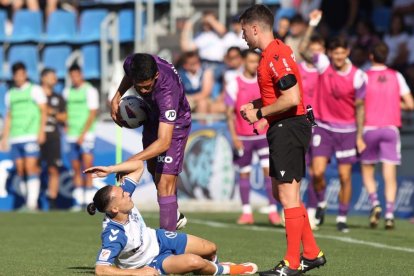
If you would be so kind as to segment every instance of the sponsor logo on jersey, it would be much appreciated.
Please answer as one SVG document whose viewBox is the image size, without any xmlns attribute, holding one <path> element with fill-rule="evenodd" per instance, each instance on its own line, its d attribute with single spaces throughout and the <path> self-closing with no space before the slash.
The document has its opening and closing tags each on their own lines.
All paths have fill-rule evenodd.
<svg viewBox="0 0 414 276">
<path fill-rule="evenodd" d="M 177 234 L 176 232 L 166 231 L 165 232 L 165 236 L 170 239 L 174 239 L 177 235 Z"/>
<path fill-rule="evenodd" d="M 173 162 L 173 158 L 170 156 L 158 156 L 158 162 L 165 163 L 169 164 Z"/>
<path fill-rule="evenodd" d="M 166 119 L 170 121 L 174 121 L 176 118 L 177 114 L 175 110 L 167 110 L 165 113 L 165 115 Z"/>
<path fill-rule="evenodd" d="M 99 256 L 99 260 L 102 261 L 107 261 L 109 258 L 111 254 L 111 251 L 107 249 L 102 249 L 100 254 Z"/>
</svg>

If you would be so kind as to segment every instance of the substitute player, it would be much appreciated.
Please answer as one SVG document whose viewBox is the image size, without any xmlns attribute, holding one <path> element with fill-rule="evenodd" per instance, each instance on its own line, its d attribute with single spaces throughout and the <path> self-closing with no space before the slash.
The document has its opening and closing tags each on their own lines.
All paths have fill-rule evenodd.
<svg viewBox="0 0 414 276">
<path fill-rule="evenodd" d="M 368 80 L 366 89 L 365 106 L 364 135 L 363 135 L 367 148 L 361 153 L 362 174 L 365 187 L 369 195 L 369 199 L 372 206 L 370 217 L 370 226 L 373 228 L 377 227 L 382 210 L 378 199 L 376 182 L 374 177 L 376 164 L 381 162 L 385 188 L 386 209 L 385 216 L 385 229 L 392 229 L 395 227 L 394 216 L 395 202 L 397 191 L 396 166 L 400 164 L 401 160 L 401 154 L 400 137 L 398 128 L 401 127 L 401 98 L 403 101 L 403 107 L 408 110 L 414 110 L 413 98 L 409 88 L 403 76 L 398 72 L 389 68 L 385 64 L 388 53 L 388 48 L 385 43 L 381 42 L 373 46 L 370 55 L 370 59 L 372 63 L 372 67 L 367 71 Z"/>
<path fill-rule="evenodd" d="M 29 210 L 37 210 L 39 204 L 37 204 L 40 191 L 39 166 L 38 164 L 40 151 L 39 145 L 43 144 L 45 140 L 46 110 L 46 98 L 39 86 L 28 81 L 26 67 L 22 62 L 14 63 L 12 67 L 14 86 L 7 93 L 5 97 L 5 102 L 7 111 L 1 143 L 2 150 L 6 150 L 8 139 L 11 145 L 11 158 L 13 159 L 16 169 L 18 178 L 22 189 L 27 191 L 26 206 Z"/>
<path fill-rule="evenodd" d="M 124 63 L 125 75 L 111 103 L 111 114 L 114 121 L 121 126 L 118 113 L 120 97 L 133 85 L 138 94 L 143 97 L 150 107 L 149 117 L 144 125 L 142 142 L 144 150 L 131 157 L 129 160 L 141 161 L 147 161 L 147 167 L 152 176 L 157 189 L 158 201 L 160 208 L 160 227 L 173 232 L 181 223 L 185 223 L 186 219 L 182 214 L 178 218 L 177 190 L 176 186 L 178 175 L 182 170 L 185 146 L 190 132 L 191 124 L 191 113 L 189 104 L 185 96 L 181 80 L 174 66 L 158 56 L 141 53 L 137 53 L 127 57 Z"/>
<path fill-rule="evenodd" d="M 84 172 L 96 177 L 104 177 L 112 172 L 125 174 L 121 181 L 121 187 L 107 185 L 100 189 L 93 198 L 93 203 L 89 204 L 87 210 L 92 216 L 97 210 L 106 214 L 103 224 L 103 230 L 101 235 L 102 245 L 97 257 L 95 271 L 96 275 L 135 275 L 184 274 L 193 272 L 197 275 L 248 274 L 254 274 L 257 270 L 257 265 L 253 263 L 234 264 L 217 262 L 217 248 L 214 243 L 195 236 L 159 229 L 155 230 L 147 227 L 140 213 L 131 200 L 131 196 L 144 170 L 144 163 L 140 160 L 130 160 L 118 165 L 107 167 L 95 167 L 89 168 Z"/>
<path fill-rule="evenodd" d="M 365 146 L 362 136 L 362 131 L 364 116 L 364 103 L 366 79 L 365 73 L 351 64 L 348 58 L 350 51 L 347 41 L 341 38 L 336 38 L 328 43 L 328 56 L 322 53 L 315 55 L 309 51 L 301 53 L 308 61 L 312 61 L 317 68 L 320 78 L 320 88 L 314 96 L 314 111 L 318 126 L 314 130 L 311 146 L 312 156 L 313 184 L 317 192 L 322 193 L 326 186 L 325 173 L 330 158 L 334 155 L 338 163 L 338 171 L 341 188 L 339 194 L 339 209 L 336 221 L 338 230 L 345 233 L 350 231 L 347 224 L 347 216 L 352 194 L 352 185 L 351 180 L 352 166 L 357 160 L 357 153 L 361 153 Z M 316 216 L 322 224 L 326 202 L 322 194 L 323 201 L 319 202 Z M 316 25 L 310 26 L 313 30 Z M 308 45 L 309 40 L 303 43 Z M 318 10 L 320 18 L 322 13 Z"/>
<path fill-rule="evenodd" d="M 277 211 L 277 203 L 272 194 L 272 188 L 271 179 L 269 176 L 269 147 L 266 139 L 267 121 L 263 119 L 257 123 L 255 128 L 243 119 L 240 113 L 240 107 L 247 102 L 254 100 L 261 96 L 257 80 L 257 69 L 261 55 L 252 50 L 244 50 L 242 53 L 244 63 L 242 71 L 233 80 L 226 84 L 226 93 L 225 102 L 227 106 L 227 121 L 232 138 L 236 156 L 234 161 L 239 169 L 239 183 L 240 195 L 242 203 L 242 214 L 236 223 L 241 224 L 253 224 L 254 220 L 249 198 L 250 188 L 250 176 L 253 153 L 257 152 L 263 169 L 265 186 L 269 201 L 269 213 L 268 217 L 270 223 L 276 225 L 281 223 L 280 217 Z M 257 134 L 253 131 L 257 131 Z"/>
<path fill-rule="evenodd" d="M 47 121 L 45 129 L 46 135 L 45 143 L 41 147 L 41 160 L 46 163 L 48 174 L 48 191 L 47 195 L 50 209 L 56 209 L 57 207 L 56 201 L 59 189 L 59 179 L 60 175 L 59 170 L 62 165 L 61 152 L 61 138 L 60 127 L 66 123 L 67 116 L 66 111 L 66 105 L 62 96 L 54 92 L 54 87 L 57 82 L 57 77 L 55 72 L 53 69 L 45 68 L 41 73 L 41 83 L 43 92 L 47 98 Z"/>
<path fill-rule="evenodd" d="M 95 122 L 99 106 L 98 91 L 90 83 L 85 81 L 80 67 L 76 63 L 69 68 L 69 74 L 71 81 L 71 87 L 65 89 L 63 95 L 67 103 L 67 139 L 70 146 L 70 150 L 69 159 L 70 157 L 73 173 L 73 182 L 74 188 L 72 194 L 74 201 L 73 211 L 78 211 L 92 200 L 96 190 L 93 186 L 92 179 L 88 174 L 84 180 L 81 173 L 83 168 L 91 167 L 93 164 L 93 152 L 95 144 Z"/>
<path fill-rule="evenodd" d="M 264 117 L 268 120 L 270 126 L 267 132 L 267 137 L 270 150 L 270 174 L 275 198 L 279 200 L 283 206 L 284 210 L 286 228 L 287 249 L 284 259 L 272 269 L 260 273 L 260 275 L 300 275 L 305 272 L 325 264 L 326 260 L 324 255 L 317 245 L 310 226 L 306 210 L 300 199 L 300 181 L 305 175 L 305 156 L 311 136 L 311 123 L 307 120 L 302 100 L 303 95 L 299 70 L 294 58 L 292 50 L 281 41 L 273 38 L 273 32 L 272 28 L 274 20 L 272 12 L 265 5 L 254 5 L 246 10 L 240 17 L 244 38 L 251 49 L 258 48 L 262 50 L 262 55 L 258 69 L 258 76 L 261 98 L 255 100 L 242 106 L 241 111 L 245 119 L 250 123 L 254 123 Z M 301 243 L 303 247 L 303 253 L 301 257 Z"/>
</svg>

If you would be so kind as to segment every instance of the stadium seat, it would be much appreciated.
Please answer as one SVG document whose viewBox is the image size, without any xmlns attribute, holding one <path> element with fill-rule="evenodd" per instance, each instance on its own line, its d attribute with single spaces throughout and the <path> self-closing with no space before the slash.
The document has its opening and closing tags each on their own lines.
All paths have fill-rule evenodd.
<svg viewBox="0 0 414 276">
<path fill-rule="evenodd" d="M 4 82 L 0 82 L 0 116 L 3 118 L 5 118 L 6 113 L 5 100 L 5 95 L 8 89 L 8 87 L 6 83 Z"/>
<path fill-rule="evenodd" d="M 276 5 L 280 4 L 280 0 L 262 0 L 262 4 L 267 5 Z"/>
<path fill-rule="evenodd" d="M 27 69 L 28 76 L 31 81 L 38 83 L 39 81 L 39 74 L 38 70 L 39 58 L 37 46 L 33 45 L 12 45 L 9 50 L 7 57 L 9 65 L 9 72 L 10 80 L 12 75 L 11 70 L 12 65 L 17 62 L 21 62 L 24 63 Z"/>
<path fill-rule="evenodd" d="M 124 10 L 120 10 L 118 15 L 119 21 L 119 39 L 121 43 L 129 42 L 133 42 L 135 37 L 135 19 L 134 10 L 130 9 L 122 9 Z M 145 34 L 144 35 L 145 30 L 146 20 L 146 12 L 143 11 L 141 16 L 139 17 L 141 20 L 142 32 L 141 41 L 144 40 Z"/>
<path fill-rule="evenodd" d="M 0 10 L 0 42 L 2 42 L 4 41 L 6 37 L 5 32 L 7 16 L 6 12 L 4 10 Z"/>
<path fill-rule="evenodd" d="M 42 12 L 38 11 L 19 10 L 15 12 L 13 19 L 13 31 L 11 36 L 7 40 L 12 43 L 16 43 L 32 41 L 38 42 L 41 38 L 43 26 L 43 17 Z"/>
<path fill-rule="evenodd" d="M 0 51 L 0 80 L 5 80 L 6 78 L 6 76 L 4 70 L 4 52 L 3 47 Z"/>
<path fill-rule="evenodd" d="M 42 61 L 45 68 L 47 67 L 55 70 L 58 78 L 61 79 L 65 78 L 65 77 L 67 70 L 66 65 L 66 61 L 70 54 L 71 54 L 72 50 L 70 46 L 62 45 L 60 46 L 47 46 L 43 51 L 43 57 Z"/>
<path fill-rule="evenodd" d="M 50 14 L 47 21 L 46 32 L 46 36 L 42 39 L 46 43 L 50 43 L 71 42 L 75 38 L 77 25 L 76 24 L 76 14 L 72 12 L 69 12 L 61 10 L 58 10 Z"/>
<path fill-rule="evenodd" d="M 73 42 L 78 43 L 88 43 L 97 41 L 101 38 L 100 29 L 101 23 L 108 14 L 108 11 L 104 9 L 94 9 L 92 10 L 86 10 L 81 13 L 80 18 L 79 34 Z"/>
<path fill-rule="evenodd" d="M 372 12 L 371 16 L 371 20 L 377 31 L 381 33 L 384 33 L 388 31 L 390 26 L 392 12 L 390 8 L 384 7 L 376 7 Z"/>
<path fill-rule="evenodd" d="M 100 49 L 98 45 L 86 45 L 81 47 L 81 50 L 83 58 L 83 74 L 85 79 L 98 79 L 100 76 Z"/>
</svg>

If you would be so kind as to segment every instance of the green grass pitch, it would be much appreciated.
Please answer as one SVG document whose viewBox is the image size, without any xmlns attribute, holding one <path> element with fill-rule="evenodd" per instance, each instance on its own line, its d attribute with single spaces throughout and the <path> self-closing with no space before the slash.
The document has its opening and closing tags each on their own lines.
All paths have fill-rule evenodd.
<svg viewBox="0 0 414 276">
<path fill-rule="evenodd" d="M 0 251 L 0 275 L 90 275 L 94 273 L 95 258 L 100 245 L 101 215 L 90 216 L 85 213 L 52 212 L 35 214 L 15 213 L 0 213 L 0 234 L 1 238 Z M 320 230 L 315 232 L 319 244 L 326 254 L 328 261 L 327 265 L 318 270 L 310 271 L 305 275 L 414 275 L 414 225 L 402 220 L 397 220 L 395 231 L 385 231 L 382 223 L 377 230 L 368 229 L 367 217 L 349 217 L 351 232 L 347 234 L 338 233 L 335 228 L 334 217 L 329 216 L 326 223 Z M 217 243 L 219 250 L 219 260 L 224 261 L 240 262 L 251 261 L 257 263 L 260 270 L 268 269 L 283 257 L 285 249 L 284 228 L 268 226 L 266 215 L 255 214 L 256 224 L 253 226 L 239 226 L 234 223 L 239 214 L 233 213 L 185 213 L 189 220 L 185 232 L 206 238 Z M 143 213 L 148 226 L 154 227 L 158 225 L 157 213 Z"/>
</svg>

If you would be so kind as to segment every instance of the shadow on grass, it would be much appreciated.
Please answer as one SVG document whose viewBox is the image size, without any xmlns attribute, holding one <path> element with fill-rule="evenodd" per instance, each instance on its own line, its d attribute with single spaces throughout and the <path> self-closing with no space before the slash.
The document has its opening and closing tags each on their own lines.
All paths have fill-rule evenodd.
<svg viewBox="0 0 414 276">
<path fill-rule="evenodd" d="M 73 273 L 80 274 L 90 274 L 94 275 L 95 273 L 95 267 L 81 266 L 83 267 L 69 267 L 66 269 L 74 271 L 73 272 Z"/>
</svg>

